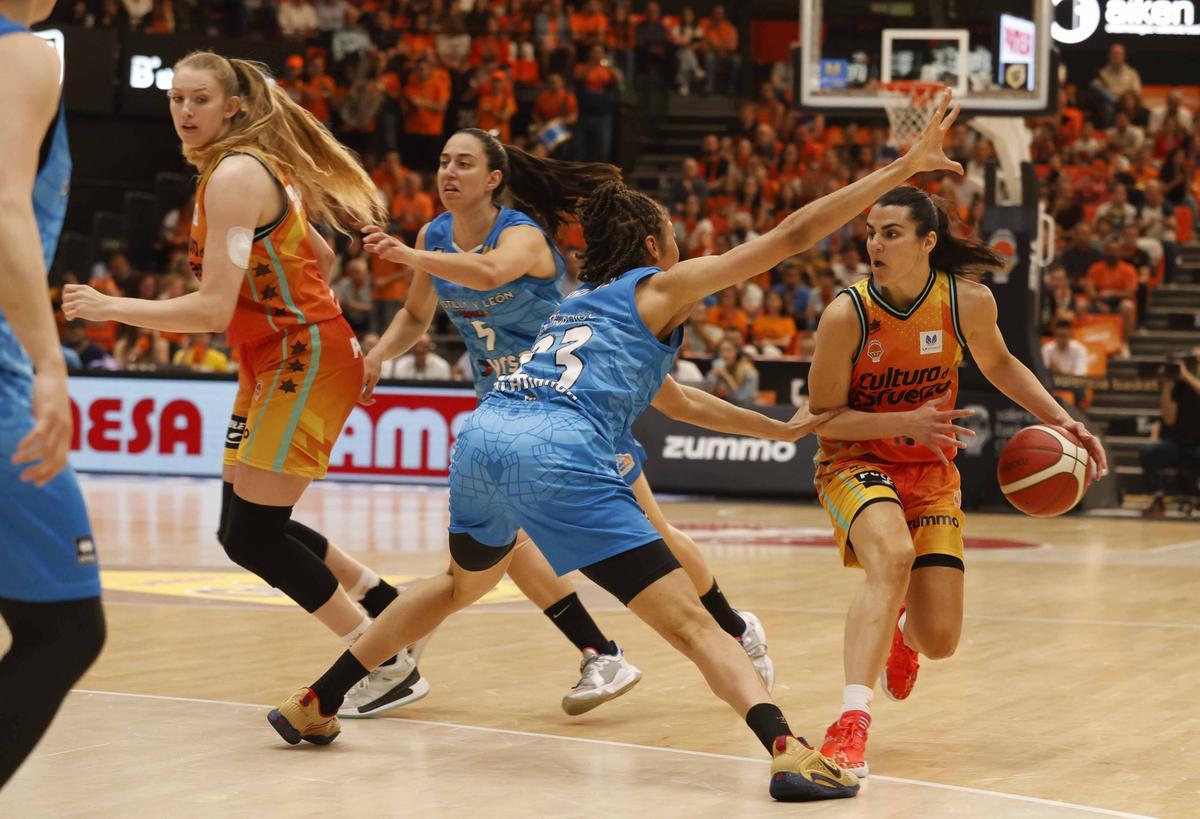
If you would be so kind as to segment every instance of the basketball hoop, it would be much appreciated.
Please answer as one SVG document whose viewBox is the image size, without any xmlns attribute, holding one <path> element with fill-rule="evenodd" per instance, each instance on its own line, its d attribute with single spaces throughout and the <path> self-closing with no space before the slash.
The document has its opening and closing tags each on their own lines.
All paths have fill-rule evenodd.
<svg viewBox="0 0 1200 819">
<path fill-rule="evenodd" d="M 903 80 L 884 83 L 879 92 L 880 100 L 886 111 L 890 126 L 889 146 L 906 151 L 918 138 L 936 109 L 946 86 L 940 83 Z"/>
</svg>

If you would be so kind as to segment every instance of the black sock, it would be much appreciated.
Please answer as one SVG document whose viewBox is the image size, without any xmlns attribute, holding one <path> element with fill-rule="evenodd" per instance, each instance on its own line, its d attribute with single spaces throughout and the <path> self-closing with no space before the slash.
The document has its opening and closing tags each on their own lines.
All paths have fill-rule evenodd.
<svg viewBox="0 0 1200 819">
<path fill-rule="evenodd" d="M 618 650 L 615 644 L 607 639 L 579 599 L 577 593 L 573 592 L 544 610 L 544 613 L 563 634 L 580 650 L 591 649 L 603 654 L 616 654 Z"/>
<path fill-rule="evenodd" d="M 714 576 L 712 587 L 700 599 L 704 607 L 713 617 L 721 628 L 733 637 L 740 639 L 746 630 L 746 623 L 738 613 L 732 609 L 718 585 Z"/>
<path fill-rule="evenodd" d="M 318 697 L 321 713 L 326 716 L 335 714 L 343 702 L 346 692 L 370 672 L 348 649 L 338 659 L 310 688 Z"/>
<path fill-rule="evenodd" d="M 377 618 L 398 595 L 397 589 L 381 577 L 378 584 L 369 590 L 359 602 L 364 608 L 372 619 Z"/>
<path fill-rule="evenodd" d="M 780 736 L 793 736 L 790 728 L 780 709 L 774 703 L 760 703 L 751 707 L 745 717 L 746 723 L 755 734 L 768 752 L 772 751 L 774 740 Z"/>
</svg>

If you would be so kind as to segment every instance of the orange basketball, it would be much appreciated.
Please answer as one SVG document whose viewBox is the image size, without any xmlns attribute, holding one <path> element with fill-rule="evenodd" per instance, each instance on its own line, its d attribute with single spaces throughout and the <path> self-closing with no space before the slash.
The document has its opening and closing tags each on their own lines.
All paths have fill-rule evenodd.
<svg viewBox="0 0 1200 819">
<path fill-rule="evenodd" d="M 1075 436 L 1064 428 L 1051 425 L 1033 425 L 1023 429 L 1010 439 L 1001 453 L 997 468 L 997 476 L 1001 490 L 1012 505 L 1028 515 L 1039 517 L 1059 516 L 1072 509 L 1083 496 L 1091 482 L 1088 453 Z"/>
</svg>

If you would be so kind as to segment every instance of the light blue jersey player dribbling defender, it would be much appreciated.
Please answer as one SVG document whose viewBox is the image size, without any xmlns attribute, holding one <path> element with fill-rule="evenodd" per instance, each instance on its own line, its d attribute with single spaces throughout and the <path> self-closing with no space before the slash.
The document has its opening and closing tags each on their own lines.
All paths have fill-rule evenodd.
<svg viewBox="0 0 1200 819">
<path fill-rule="evenodd" d="M 11 460 L 18 444 L 34 426 L 32 411 L 33 367 L 4 317 L 0 313 L 0 598 L 39 603 L 96 597 L 100 595 L 99 573 L 90 524 L 75 474 L 69 466 L 41 489 L 19 479 L 20 470 Z M 64 113 L 60 102 L 59 112 L 44 139 L 33 194 L 33 204 L 47 270 L 52 264 L 65 217 L 71 164 Z M 30 31 L 25 27 L 0 16 L 0 37 Z"/>
<path fill-rule="evenodd" d="M 546 237 L 555 261 L 557 274 L 548 280 L 525 276 L 491 290 L 481 291 L 432 277 L 439 302 L 463 338 L 471 361 L 476 392 L 481 401 L 499 378 L 513 373 L 519 368 L 521 356 L 531 348 L 544 323 L 562 301 L 561 282 L 566 272 L 566 263 L 553 241 Z M 488 252 L 496 247 L 504 230 L 525 224 L 543 230 L 537 222 L 521 211 L 503 207 L 480 247 L 465 251 L 453 241 L 453 215 L 447 211 L 429 223 L 424 236 L 424 249 L 436 252 Z M 619 473 L 631 486 L 643 472 L 644 450 L 629 432 L 615 449 Z"/>
<path fill-rule="evenodd" d="M 666 343 L 655 337 L 642 321 L 633 296 L 638 283 L 661 270 L 638 267 L 603 285 L 585 286 L 568 296 L 545 324 L 517 372 L 501 377 L 467 420 L 456 442 L 450 470 L 450 532 L 465 533 L 486 546 L 503 547 L 512 542 L 519 527 L 527 532 L 559 575 L 584 567 L 661 539 L 618 470 L 615 457 L 619 442 L 628 435 L 633 422 L 648 405 L 671 370 L 683 329 L 677 327 Z"/>
</svg>

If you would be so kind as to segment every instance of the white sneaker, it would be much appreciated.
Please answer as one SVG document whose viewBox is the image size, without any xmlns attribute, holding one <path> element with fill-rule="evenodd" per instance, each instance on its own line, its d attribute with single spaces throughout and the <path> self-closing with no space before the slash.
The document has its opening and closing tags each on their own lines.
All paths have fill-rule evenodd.
<svg viewBox="0 0 1200 819">
<path fill-rule="evenodd" d="M 398 653 L 396 663 L 377 668 L 353 687 L 347 694 L 337 714 L 342 718 L 363 718 L 375 716 L 422 699 L 430 692 L 430 685 L 420 674 L 414 661 L 407 651 Z"/>
<path fill-rule="evenodd" d="M 773 689 L 775 675 L 773 662 L 767 654 L 767 644 L 765 630 L 760 620 L 752 613 L 745 611 L 737 611 L 746 624 L 746 628 L 740 640 L 743 648 L 751 660 L 752 664 L 769 692 Z"/>
<path fill-rule="evenodd" d="M 590 652 L 586 653 L 580 664 L 581 678 L 562 700 L 562 709 L 569 715 L 581 715 L 605 702 L 620 696 L 633 687 L 642 678 L 642 672 L 626 660 L 618 647 L 616 655 L 597 654 Z"/>
</svg>

